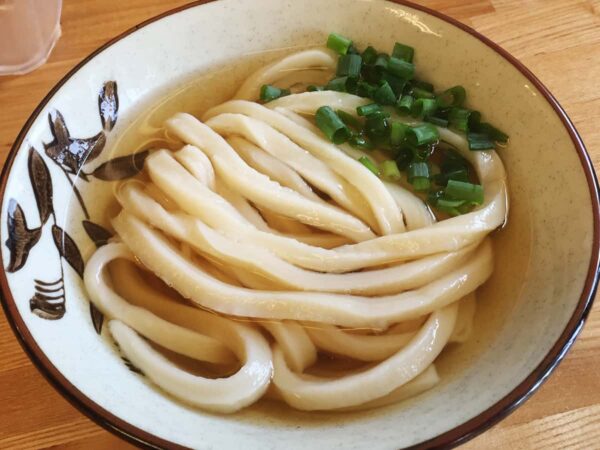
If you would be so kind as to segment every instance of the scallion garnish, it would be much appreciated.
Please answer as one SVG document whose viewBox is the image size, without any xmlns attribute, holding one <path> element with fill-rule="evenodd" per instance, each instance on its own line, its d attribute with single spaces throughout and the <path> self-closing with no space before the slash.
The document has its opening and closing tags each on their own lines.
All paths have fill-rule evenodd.
<svg viewBox="0 0 600 450">
<path fill-rule="evenodd" d="M 364 63 L 364 64 L 371 65 L 375 63 L 378 54 L 376 50 L 372 46 L 368 46 L 363 52 L 361 56 Z"/>
<path fill-rule="evenodd" d="M 382 112 L 382 109 L 380 105 L 376 103 L 370 103 L 372 104 L 363 105 L 356 108 L 357 114 L 360 116 L 367 116 L 375 113 Z"/>
<path fill-rule="evenodd" d="M 399 112 L 403 114 L 410 114 L 414 102 L 414 98 L 410 95 L 403 95 L 399 100 L 396 105 Z"/>
<path fill-rule="evenodd" d="M 307 91 L 309 92 L 313 92 L 322 91 L 326 89 L 322 86 L 310 85 L 307 86 Z"/>
<path fill-rule="evenodd" d="M 493 149 L 494 147 L 494 142 L 489 135 L 482 133 L 478 133 L 468 132 L 467 137 L 470 151 L 477 151 Z"/>
<path fill-rule="evenodd" d="M 412 63 L 414 55 L 414 50 L 412 47 L 396 42 L 393 49 L 392 56 L 399 59 Z"/>
<path fill-rule="evenodd" d="M 357 95 L 367 98 L 372 98 L 374 93 L 377 89 L 377 86 L 372 84 L 365 81 L 358 81 L 357 86 Z"/>
<path fill-rule="evenodd" d="M 361 128 L 361 122 L 354 116 L 340 109 L 339 109 L 335 111 L 338 116 L 346 125 L 358 130 Z"/>
<path fill-rule="evenodd" d="M 449 180 L 454 180 L 468 182 L 469 180 L 468 172 L 466 168 L 462 168 L 460 169 L 452 170 L 448 171 L 444 171 L 434 176 L 434 180 L 438 185 L 442 186 L 446 186 Z"/>
<path fill-rule="evenodd" d="M 380 113 L 378 114 L 372 114 L 367 117 L 365 123 L 365 132 L 368 137 L 376 140 L 387 137 L 389 130 L 389 125 L 385 114 Z"/>
<path fill-rule="evenodd" d="M 290 89 L 281 89 L 275 86 L 265 84 L 261 86 L 260 95 L 260 99 L 264 102 L 268 102 L 276 99 L 290 94 Z"/>
<path fill-rule="evenodd" d="M 449 180 L 444 192 L 446 198 L 453 200 L 462 201 L 473 204 L 482 204 L 484 199 L 484 193 L 482 185 L 455 180 Z"/>
<path fill-rule="evenodd" d="M 434 92 L 434 88 L 433 84 L 419 80 L 412 80 L 411 83 L 414 88 L 417 88 L 432 93 Z"/>
<path fill-rule="evenodd" d="M 386 72 L 382 74 L 381 79 L 387 82 L 393 90 L 396 97 L 400 97 L 402 93 L 407 82 L 406 80 Z"/>
<path fill-rule="evenodd" d="M 430 186 L 429 173 L 429 165 L 425 162 L 414 162 L 408 165 L 407 174 L 408 180 L 416 191 L 423 191 L 428 190 Z"/>
<path fill-rule="evenodd" d="M 344 76 L 345 77 L 341 77 L 335 78 L 329 81 L 325 87 L 326 90 L 328 90 L 340 92 L 346 92 L 347 90 L 346 86 L 348 79 L 348 77 Z"/>
<path fill-rule="evenodd" d="M 476 126 L 474 131 L 480 133 L 487 134 L 492 140 L 504 144 L 508 143 L 508 135 L 507 135 L 498 129 L 494 127 L 488 123 L 480 123 Z"/>
<path fill-rule="evenodd" d="M 335 111 L 329 107 L 318 108 L 316 116 L 317 124 L 330 141 L 338 144 L 346 142 L 355 147 L 369 150 L 375 147 L 391 157 L 379 166 L 371 158 L 363 157 L 358 160 L 375 174 L 388 180 L 399 181 L 402 171 L 406 171 L 408 180 L 415 191 L 428 193 L 428 202 L 438 210 L 451 215 L 464 214 L 483 201 L 483 187 L 471 183 L 470 163 L 452 150 L 452 146 L 442 141 L 437 127 L 451 127 L 466 134 L 470 150 L 492 150 L 497 143 L 506 143 L 509 136 L 488 123 L 481 122 L 481 114 L 465 106 L 466 92 L 463 86 L 457 85 L 436 94 L 432 84 L 415 78 L 414 48 L 397 42 L 391 54 L 383 53 L 370 46 L 361 53 L 349 38 L 333 33 L 327 39 L 327 46 L 339 54 L 336 76 L 323 87 L 310 85 L 308 91 L 331 90 L 358 95 L 373 102 L 358 107 L 355 115 L 342 110 Z M 389 119 L 390 113 L 382 108 L 394 104 L 399 114 L 409 114 L 425 122 L 413 126 Z M 289 94 L 288 90 L 266 85 L 261 90 L 261 99 L 265 102 Z"/>
<path fill-rule="evenodd" d="M 393 147 L 397 147 L 401 145 L 405 138 L 407 130 L 410 129 L 408 125 L 398 122 L 392 122 L 390 126 L 390 143 Z"/>
<path fill-rule="evenodd" d="M 441 108 L 452 107 L 461 107 L 464 102 L 466 98 L 466 92 L 463 86 L 455 86 L 448 89 L 438 96 L 437 100 L 438 104 Z"/>
<path fill-rule="evenodd" d="M 341 55 L 347 54 L 348 50 L 352 44 L 351 40 L 343 36 L 336 33 L 332 33 L 328 36 L 327 43 L 327 47 L 331 49 L 337 53 Z"/>
<path fill-rule="evenodd" d="M 381 53 L 377 55 L 374 65 L 378 70 L 383 71 L 387 69 L 389 57 L 388 55 Z"/>
<path fill-rule="evenodd" d="M 347 54 L 339 57 L 336 74 L 338 77 L 343 76 L 354 77 L 358 77 L 360 73 L 362 64 L 362 59 L 360 55 L 356 54 Z"/>
<path fill-rule="evenodd" d="M 348 143 L 352 146 L 361 149 L 370 150 L 374 147 L 373 146 L 370 140 L 365 136 L 361 133 L 362 134 L 353 134 Z"/>
<path fill-rule="evenodd" d="M 392 160 L 386 160 L 381 163 L 381 169 L 382 177 L 389 180 L 396 181 L 400 180 L 401 174 L 399 170 L 396 162 Z"/>
<path fill-rule="evenodd" d="M 387 71 L 394 75 L 395 75 L 406 80 L 412 79 L 414 75 L 415 67 L 413 64 L 402 59 L 394 57 L 390 57 L 388 61 L 387 67 Z"/>
<path fill-rule="evenodd" d="M 323 106 L 318 109 L 315 117 L 317 125 L 329 140 L 335 144 L 340 144 L 347 141 L 351 137 L 351 132 L 337 114 L 328 106 Z"/>
<path fill-rule="evenodd" d="M 380 175 L 380 171 L 376 164 L 370 158 L 363 156 L 358 159 L 358 161 L 374 174 L 378 177 Z"/>
<path fill-rule="evenodd" d="M 415 117 L 421 119 L 431 116 L 436 110 L 438 106 L 436 100 L 430 99 L 418 98 L 413 104 L 411 110 L 411 114 Z"/>
<path fill-rule="evenodd" d="M 450 109 L 448 117 L 449 125 L 455 128 L 460 131 L 467 132 L 469 129 L 469 120 L 474 111 L 467 109 L 455 107 Z"/>
<path fill-rule="evenodd" d="M 436 98 L 434 93 L 419 87 L 413 87 L 412 89 L 412 93 L 413 97 L 418 98 L 432 99 Z"/>
<path fill-rule="evenodd" d="M 391 87 L 387 81 L 383 81 L 376 90 L 373 94 L 373 99 L 378 103 L 382 105 L 394 105 L 396 102 L 396 97 L 394 92 Z"/>
<path fill-rule="evenodd" d="M 400 148 L 396 155 L 395 160 L 397 165 L 400 170 L 406 170 L 408 166 L 411 162 L 413 158 L 413 152 L 408 148 Z"/>
<path fill-rule="evenodd" d="M 430 188 L 431 184 L 430 180 L 428 178 L 418 177 L 413 179 L 412 185 L 416 192 L 422 192 L 426 191 Z"/>
<path fill-rule="evenodd" d="M 439 133 L 437 129 L 434 125 L 428 123 L 424 123 L 409 128 L 407 131 L 407 135 L 409 139 L 414 145 L 419 146 L 435 143 L 439 140 Z"/>
<path fill-rule="evenodd" d="M 425 120 L 437 126 L 444 127 L 444 128 L 448 127 L 449 123 L 447 119 L 433 115 L 425 117 Z"/>
</svg>

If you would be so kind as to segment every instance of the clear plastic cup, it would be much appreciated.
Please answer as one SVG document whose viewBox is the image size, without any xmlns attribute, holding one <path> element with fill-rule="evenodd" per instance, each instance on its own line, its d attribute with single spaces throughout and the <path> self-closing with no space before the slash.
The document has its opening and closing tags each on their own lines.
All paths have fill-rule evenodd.
<svg viewBox="0 0 600 450">
<path fill-rule="evenodd" d="M 44 63 L 48 58 L 61 33 L 60 26 L 60 19 L 62 4 L 62 0 L 0 0 L 0 75 L 23 74 L 32 71 Z"/>
</svg>

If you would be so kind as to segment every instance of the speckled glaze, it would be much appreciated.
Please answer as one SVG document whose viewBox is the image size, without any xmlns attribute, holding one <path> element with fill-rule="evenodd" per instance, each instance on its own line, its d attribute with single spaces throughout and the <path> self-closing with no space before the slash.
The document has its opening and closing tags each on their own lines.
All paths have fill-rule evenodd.
<svg viewBox="0 0 600 450">
<path fill-rule="evenodd" d="M 29 311 L 30 284 L 45 267 L 53 242 L 42 239 L 31 252 L 23 270 L 13 274 L 2 273 L 3 304 L 19 338 L 38 366 L 69 399 L 102 424 L 131 440 L 159 446 L 181 446 L 199 448 L 395 448 L 419 445 L 446 445 L 460 442 L 491 425 L 530 394 L 569 347 L 587 313 L 595 289 L 598 260 L 597 184 L 584 150 L 567 121 L 538 83 L 484 41 L 447 21 L 423 11 L 385 0 L 305 0 L 299 2 L 272 0 L 222 0 L 184 9 L 131 32 L 102 49 L 69 74 L 36 110 L 14 146 L 2 177 L 1 241 L 7 237 L 8 199 L 18 197 L 30 225 L 36 225 L 35 200 L 27 179 L 28 150 L 52 139 L 47 120 L 49 110 L 58 109 L 63 113 L 72 135 L 91 136 L 100 129 L 96 103 L 99 89 L 108 80 L 116 80 L 119 90 L 119 123 L 106 139 L 108 149 L 141 105 L 153 102 L 157 92 L 164 92 L 211 69 L 232 63 L 232 78 L 242 79 L 245 74 L 235 66 L 235 58 L 277 48 L 284 52 L 311 45 L 322 45 L 330 30 L 353 37 L 358 46 L 370 45 L 389 50 L 396 40 L 416 47 L 417 76 L 427 79 L 441 89 L 461 83 L 468 90 L 470 106 L 483 111 L 485 118 L 510 134 L 510 146 L 499 151 L 508 171 L 511 199 L 509 224 L 495 235 L 496 269 L 490 281 L 481 289 L 474 337 L 467 344 L 450 348 L 440 359 L 441 384 L 427 393 L 397 405 L 361 413 L 334 414 L 294 412 L 283 406 L 260 404 L 232 416 L 212 415 L 178 403 L 126 368 L 115 351 L 94 331 L 82 282 L 74 271 L 65 270 L 67 311 L 59 321 L 44 320 Z M 54 196 L 57 223 L 78 243 L 84 260 L 94 249 L 80 225 L 82 217 L 68 184 L 56 185 Z M 4 245 L 1 254 L 4 268 L 10 256 Z M 92 218 L 104 213 L 89 207 Z M 83 194 L 93 197 L 93 184 Z"/>
</svg>

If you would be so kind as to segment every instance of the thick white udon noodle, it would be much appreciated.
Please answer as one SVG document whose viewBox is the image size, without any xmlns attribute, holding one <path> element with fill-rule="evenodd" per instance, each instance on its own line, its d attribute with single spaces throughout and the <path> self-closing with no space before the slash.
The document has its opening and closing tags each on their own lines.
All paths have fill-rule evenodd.
<svg viewBox="0 0 600 450">
<path fill-rule="evenodd" d="M 467 339 L 475 307 L 474 291 L 492 274 L 492 249 L 487 235 L 502 224 L 507 214 L 506 176 L 496 152 L 469 152 L 463 137 L 441 128 L 441 137 L 455 146 L 474 167 L 485 190 L 485 204 L 468 214 L 437 222 L 421 199 L 402 187 L 382 181 L 356 161 L 363 153 L 346 145 L 336 146 L 326 140 L 307 118 L 324 104 L 353 113 L 366 99 L 333 92 L 297 93 L 263 105 L 254 102 L 263 83 L 292 88 L 331 76 L 337 60 L 328 51 L 315 49 L 294 54 L 263 68 L 248 78 L 233 100 L 210 109 L 201 120 L 180 112 L 165 123 L 168 134 L 184 143 L 179 151 L 159 150 L 147 158 L 145 169 L 150 182 L 129 182 L 119 186 L 117 197 L 123 209 L 113 222 L 118 238 L 97 250 L 86 266 L 85 285 L 94 304 L 110 318 L 109 329 L 122 352 L 156 384 L 178 399 L 205 409 L 220 412 L 235 412 L 267 394 L 302 410 L 344 410 L 385 405 L 430 389 L 439 379 L 433 362 L 448 343 Z M 196 376 L 181 369 L 153 347 L 146 340 L 187 357 L 217 365 L 237 363 L 239 368 L 233 375 L 216 378 Z M 319 351 L 365 362 L 358 370 L 338 371 L 320 367 L 317 358 Z M 148 286 L 135 264 L 153 273 L 188 300 L 186 304 Z M 113 260 L 112 281 L 104 269 Z"/>
</svg>

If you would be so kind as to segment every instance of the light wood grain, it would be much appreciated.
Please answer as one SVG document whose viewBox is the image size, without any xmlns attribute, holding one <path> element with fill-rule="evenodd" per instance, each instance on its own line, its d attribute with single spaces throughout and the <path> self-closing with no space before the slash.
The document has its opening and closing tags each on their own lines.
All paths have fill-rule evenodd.
<svg viewBox="0 0 600 450">
<path fill-rule="evenodd" d="M 452 16 L 475 28 L 508 50 L 533 71 L 552 91 L 575 123 L 597 167 L 600 161 L 600 0 L 421 0 L 417 2 Z M 600 312 L 597 304 L 575 346 L 547 383 L 524 405 L 502 422 L 464 446 L 468 449 L 600 448 Z M 58 394 L 35 369 L 19 346 L 4 316 L 0 314 L 0 448 L 106 449 L 131 447 L 86 418 Z M 62 19 L 63 34 L 48 63 L 31 74 L 15 77 L 0 77 L 0 162 L 4 162 L 11 145 L 28 116 L 51 87 L 80 60 L 107 40 L 146 19 L 187 2 L 182 0 L 65 0 Z"/>
</svg>

